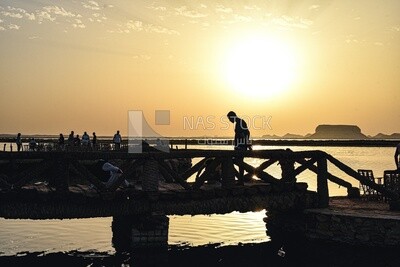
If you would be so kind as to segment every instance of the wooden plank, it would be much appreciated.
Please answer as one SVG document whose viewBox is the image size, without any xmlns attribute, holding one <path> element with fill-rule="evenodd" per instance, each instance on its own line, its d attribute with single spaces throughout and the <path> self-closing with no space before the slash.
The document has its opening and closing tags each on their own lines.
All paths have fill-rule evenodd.
<svg viewBox="0 0 400 267">
<path fill-rule="evenodd" d="M 299 160 L 296 161 L 302 165 L 295 169 L 295 173 L 296 177 L 298 175 L 307 169 L 311 169 L 313 167 L 317 160 L 316 158 L 312 158 L 308 160 L 303 159 Z"/>
<path fill-rule="evenodd" d="M 257 177 L 268 183 L 279 183 L 280 181 L 280 180 L 265 172 L 264 171 L 256 172 L 254 167 L 244 162 L 239 161 L 235 161 L 235 164 L 239 166 L 239 167 L 242 166 L 247 172 L 255 174 Z"/>
<path fill-rule="evenodd" d="M 333 182 L 348 189 L 348 188 L 352 188 L 352 184 L 336 176 L 329 173 L 328 174 L 328 179 Z M 317 174 L 318 173 L 318 169 L 317 166 L 311 164 L 312 161 L 307 162 L 310 164 L 306 164 L 305 160 L 297 160 L 298 163 L 303 164 L 305 164 L 301 166 L 306 166 L 310 168 L 308 169 Z"/>
<path fill-rule="evenodd" d="M 197 172 L 203 167 L 206 160 L 210 158 L 204 158 L 197 163 L 188 170 L 186 171 L 181 175 L 182 179 L 186 180 L 190 177 L 195 173 Z"/>
<path fill-rule="evenodd" d="M 174 171 L 163 161 L 158 161 L 159 166 L 161 166 L 167 170 L 176 182 L 177 182 L 184 188 L 188 190 L 190 189 L 190 187 L 186 181 L 186 180 L 183 179 Z"/>
<path fill-rule="evenodd" d="M 159 164 L 159 170 L 162 176 L 164 177 L 165 181 L 170 182 L 170 183 L 174 182 L 174 181 L 173 177 L 170 172 L 170 168 L 168 171 L 164 166 L 165 165 Z"/>
<path fill-rule="evenodd" d="M 260 164 L 255 170 L 255 172 L 259 172 L 264 170 L 278 161 L 277 159 L 270 159 Z"/>
<path fill-rule="evenodd" d="M 92 184 L 94 185 L 96 189 L 103 192 L 107 190 L 107 189 L 103 183 L 94 175 L 84 166 L 79 163 L 79 162 L 76 161 L 71 164 L 70 169 L 82 178 L 82 179 L 87 180 Z"/>
<path fill-rule="evenodd" d="M 202 174 L 198 177 L 196 179 L 192 186 L 192 189 L 199 189 L 204 183 L 204 182 L 208 180 L 211 175 L 213 175 L 213 172 L 215 172 L 216 168 L 220 165 L 222 161 L 221 158 L 214 158 L 211 163 L 207 166 Z"/>
<path fill-rule="evenodd" d="M 159 159 L 184 158 L 196 158 L 200 157 L 204 158 L 211 157 L 245 157 L 262 158 L 276 160 L 283 158 L 293 159 L 319 157 L 323 156 L 324 152 L 316 150 L 312 151 L 287 151 L 282 149 L 270 150 L 249 150 L 245 151 L 229 150 L 213 150 L 191 149 L 185 150 L 173 150 L 168 153 L 159 151 L 154 152 L 132 153 L 117 151 L 57 151 L 35 152 L 0 152 L 0 160 L 25 159 L 53 159 L 84 160 L 95 160 L 102 159 L 106 160 L 115 159 L 146 159 L 150 158 Z"/>
<path fill-rule="evenodd" d="M 350 176 L 354 177 L 354 178 L 372 188 L 383 195 L 388 197 L 394 200 L 399 200 L 399 193 L 398 193 L 394 191 L 388 190 L 382 185 L 377 184 L 364 177 L 354 170 L 345 164 L 341 162 L 332 156 L 328 154 L 326 154 L 327 159 L 333 164 L 344 172 Z"/>
</svg>

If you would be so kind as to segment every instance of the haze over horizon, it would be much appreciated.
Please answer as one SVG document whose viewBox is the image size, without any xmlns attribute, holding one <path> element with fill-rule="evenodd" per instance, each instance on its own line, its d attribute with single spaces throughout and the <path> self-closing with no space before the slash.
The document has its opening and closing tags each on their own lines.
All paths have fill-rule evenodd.
<svg viewBox="0 0 400 267">
<path fill-rule="evenodd" d="M 303 135 L 312 133 L 319 124 L 339 124 L 356 125 L 367 135 L 399 133 L 400 65 L 400 1 L 393 0 L 339 1 L 304 0 L 300 1 L 210 1 L 87 1 L 19 1 L 0 0 L 0 133 L 46 134 L 95 132 L 99 135 L 112 135 L 118 129 L 125 137 L 128 133 L 128 111 L 142 111 L 149 125 L 159 134 L 165 136 L 233 136 L 233 126 L 226 121 L 226 113 L 232 109 L 249 123 L 252 136 L 296 134 Z M 168 111 L 168 123 L 157 123 L 157 111 Z"/>
</svg>

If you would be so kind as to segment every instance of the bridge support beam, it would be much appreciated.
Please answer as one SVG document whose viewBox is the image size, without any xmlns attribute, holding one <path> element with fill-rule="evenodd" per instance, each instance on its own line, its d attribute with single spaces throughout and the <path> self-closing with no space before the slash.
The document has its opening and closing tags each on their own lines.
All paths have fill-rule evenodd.
<svg viewBox="0 0 400 267">
<path fill-rule="evenodd" d="M 144 162 L 143 169 L 143 177 L 142 186 L 144 191 L 151 192 L 158 192 L 159 184 L 159 173 L 158 164 L 156 160 L 152 159 L 149 159 Z"/>
</svg>

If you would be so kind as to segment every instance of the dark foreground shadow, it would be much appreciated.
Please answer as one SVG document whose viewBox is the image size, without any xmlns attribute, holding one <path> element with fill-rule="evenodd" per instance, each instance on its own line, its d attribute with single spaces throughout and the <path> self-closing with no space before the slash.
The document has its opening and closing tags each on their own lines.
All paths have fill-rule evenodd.
<svg viewBox="0 0 400 267">
<path fill-rule="evenodd" d="M 213 245 L 194 247 L 171 246 L 164 249 L 142 249 L 129 253 L 118 253 L 111 255 L 106 253 L 84 252 L 73 251 L 62 253 L 28 253 L 12 256 L 0 256 L 0 266 L 126 266 L 211 266 L 319 266 L 400 266 L 400 254 L 396 248 L 385 249 L 381 248 L 371 248 L 313 242 L 297 242 L 283 245 L 284 256 L 278 254 L 277 244 L 270 242 L 220 247 Z"/>
</svg>

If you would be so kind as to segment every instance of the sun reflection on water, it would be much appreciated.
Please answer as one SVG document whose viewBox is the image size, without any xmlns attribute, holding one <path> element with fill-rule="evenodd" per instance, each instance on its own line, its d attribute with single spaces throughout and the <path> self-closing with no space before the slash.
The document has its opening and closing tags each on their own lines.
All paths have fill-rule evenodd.
<svg viewBox="0 0 400 267">
<path fill-rule="evenodd" d="M 241 243 L 256 243 L 270 240 L 265 233 L 266 229 L 262 218 L 266 217 L 265 210 L 262 210 L 257 212 L 245 212 L 247 213 L 234 212 L 222 215 L 218 214 L 208 215 L 199 215 L 191 216 L 187 215 L 181 216 L 170 216 L 170 222 L 168 242 L 172 245 L 178 245 L 187 244 L 192 246 L 196 246 L 215 243 L 219 243 L 222 245 L 229 245 Z"/>
</svg>

